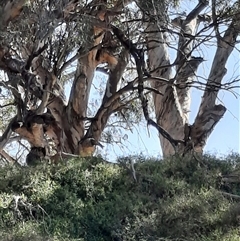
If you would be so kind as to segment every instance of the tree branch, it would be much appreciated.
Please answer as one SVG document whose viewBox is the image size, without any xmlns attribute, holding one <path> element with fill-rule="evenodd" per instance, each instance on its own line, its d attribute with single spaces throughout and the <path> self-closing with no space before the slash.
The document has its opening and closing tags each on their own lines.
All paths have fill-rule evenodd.
<svg viewBox="0 0 240 241">
<path fill-rule="evenodd" d="M 190 21 L 189 22 L 193 20 L 195 17 L 196 19 L 198 15 L 209 5 L 209 1 L 207 0 L 199 0 L 199 2 L 197 6 L 189 13 L 186 19 L 186 21 Z"/>
<path fill-rule="evenodd" d="M 19 166 L 21 164 L 18 164 L 18 162 L 13 158 L 4 150 L 0 150 L 0 155 L 2 155 L 8 162 L 13 164 L 17 163 Z"/>
<path fill-rule="evenodd" d="M 123 92 L 122 89 L 117 92 L 117 87 L 119 82 L 128 63 L 129 59 L 129 55 L 127 50 L 123 50 L 119 57 L 116 65 L 111 71 L 109 74 L 108 82 L 106 87 L 104 96 L 102 102 L 102 103 L 93 120 L 84 138 L 88 137 L 86 138 L 92 137 L 97 141 L 99 141 L 100 137 L 101 134 L 107 123 L 109 117 L 113 112 L 117 110 L 120 105 L 119 97 L 120 97 Z M 130 87 L 129 90 L 131 89 Z"/>
<path fill-rule="evenodd" d="M 17 118 L 17 116 L 13 117 L 13 118 L 8 125 L 2 136 L 0 136 L 0 151 L 3 150 L 3 149 L 6 145 L 7 144 L 12 132 L 12 129 L 11 128 L 13 123 L 16 122 Z"/>
<path fill-rule="evenodd" d="M 189 120 L 190 104 L 191 104 L 190 87 L 187 87 L 187 83 L 192 83 L 195 77 L 197 69 L 199 65 L 204 59 L 200 57 L 190 57 L 193 50 L 193 46 L 197 29 L 200 21 L 199 16 L 202 10 L 208 6 L 209 1 L 205 0 L 200 0 L 198 4 L 188 15 L 185 20 L 181 18 L 180 29 L 178 51 L 177 57 L 174 63 L 177 63 L 177 67 L 175 79 L 176 79 L 176 83 L 185 88 L 177 89 L 177 95 L 179 103 L 182 109 L 184 121 L 187 124 Z"/>
<path fill-rule="evenodd" d="M 141 50 L 137 49 L 130 40 L 126 38 L 121 30 L 113 26 L 112 28 L 113 32 L 126 49 L 128 50 L 133 57 L 135 61 L 137 69 L 138 77 L 138 89 L 139 99 L 141 100 L 143 112 L 148 125 L 151 125 L 155 127 L 163 137 L 167 139 L 167 140 L 171 143 L 176 153 L 178 144 L 183 141 L 173 139 L 170 134 L 150 118 L 148 110 L 148 101 L 145 96 L 143 92 L 144 90 L 144 84 L 145 64 L 144 59 Z"/>
<path fill-rule="evenodd" d="M 36 114 L 42 114 L 47 106 L 47 104 L 48 104 L 51 91 L 57 80 L 56 75 L 55 77 L 53 73 L 48 73 L 48 72 L 49 71 L 45 70 L 47 72 L 46 77 L 47 76 L 49 77 L 43 93 L 41 104 L 39 106 L 36 111 Z"/>
<path fill-rule="evenodd" d="M 9 22 L 13 20 L 19 16 L 26 1 L 27 0 L 13 0 L 11 1 L 7 1 L 3 9 L 1 18 L 0 29 L 2 29 L 2 30 L 7 26 Z M 31 0 L 32 3 L 33 0 Z"/>
<path fill-rule="evenodd" d="M 202 149 L 206 142 L 207 138 L 212 132 L 214 127 L 219 121 L 223 116 L 227 109 L 222 105 L 217 105 L 215 104 L 217 96 L 221 86 L 221 82 L 226 72 L 225 66 L 228 59 L 236 44 L 238 36 L 240 32 L 240 13 L 238 13 L 234 16 L 230 25 L 227 29 L 223 37 L 218 43 L 218 46 L 215 55 L 210 73 L 207 82 L 207 86 L 217 86 L 214 88 L 207 88 L 206 86 L 202 99 L 199 110 L 193 125 L 191 133 L 191 138 L 194 143 L 200 143 L 195 148 L 202 152 Z"/>
</svg>

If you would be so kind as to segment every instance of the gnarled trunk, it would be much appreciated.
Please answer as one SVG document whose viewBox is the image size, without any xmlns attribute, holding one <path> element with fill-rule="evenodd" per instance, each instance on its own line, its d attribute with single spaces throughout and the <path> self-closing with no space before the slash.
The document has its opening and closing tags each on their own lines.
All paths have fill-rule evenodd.
<svg viewBox="0 0 240 241">
<path fill-rule="evenodd" d="M 3 138 L 9 138 L 12 131 L 16 133 L 22 138 L 28 141 L 30 145 L 30 151 L 27 157 L 27 163 L 32 164 L 35 160 L 43 157 L 50 156 L 55 160 L 62 155 L 73 154 L 83 156 L 91 156 L 95 149 L 96 145 L 102 146 L 99 142 L 101 134 L 106 125 L 109 118 L 112 113 L 116 112 L 121 105 L 119 99 L 123 91 L 118 93 L 117 87 L 128 62 L 128 52 L 123 50 L 118 56 L 112 55 L 110 50 L 106 50 L 105 45 L 110 48 L 116 48 L 111 38 L 111 34 L 106 34 L 106 28 L 107 24 L 115 13 L 117 14 L 130 1 L 118 2 L 112 8 L 107 8 L 105 4 L 100 1 L 95 5 L 86 5 L 86 10 L 88 13 L 89 25 L 84 33 L 88 38 L 84 45 L 79 48 L 77 54 L 71 58 L 67 60 L 68 51 L 64 52 L 67 48 L 64 46 L 61 52 L 51 53 L 52 50 L 48 38 L 44 39 L 44 35 L 32 42 L 32 40 L 28 42 L 22 47 L 21 60 L 17 60 L 11 52 L 7 49 L 0 47 L 0 68 L 7 72 L 9 77 L 9 82 L 12 87 L 11 91 L 17 103 L 18 110 L 17 115 L 9 125 L 4 134 L 0 139 L 0 150 L 2 150 L 6 144 Z M 87 109 L 89 102 L 89 96 L 96 68 L 100 64 L 106 64 L 110 70 L 109 73 L 108 85 L 101 106 L 94 117 L 87 117 Z M 18 17 L 23 10 L 24 1 L 6 1 L 6 6 L 1 9 L 6 12 L 0 20 L 2 23 L 1 30 L 7 27 L 10 22 Z M 62 87 L 59 79 L 64 69 L 76 60 L 77 65 L 68 103 L 66 103 Z M 72 18 L 71 11 L 78 13 L 78 6 L 76 2 L 69 1 L 64 1 L 61 10 L 63 14 L 54 12 L 56 23 L 52 24 L 61 23 L 61 19 L 68 24 L 69 19 L 74 25 L 76 19 Z M 32 28 L 32 35 L 42 34 L 42 30 Z M 24 90 L 25 100 L 17 90 L 19 86 Z M 46 37 L 54 33 L 54 28 L 48 28 Z M 48 7 L 41 12 L 46 17 L 48 13 Z M 55 66 L 51 68 L 51 61 L 55 61 Z M 56 59 L 50 60 L 52 57 L 49 53 L 53 54 Z M 86 121 L 91 125 L 87 128 L 85 125 Z M 35 19 L 32 20 L 33 24 Z"/>
</svg>

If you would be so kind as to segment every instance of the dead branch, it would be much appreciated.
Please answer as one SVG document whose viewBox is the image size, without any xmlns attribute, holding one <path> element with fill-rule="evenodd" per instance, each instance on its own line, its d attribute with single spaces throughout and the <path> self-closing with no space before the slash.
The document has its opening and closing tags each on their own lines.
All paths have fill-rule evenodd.
<svg viewBox="0 0 240 241">
<path fill-rule="evenodd" d="M 225 192 L 220 192 L 223 196 L 229 199 L 234 199 L 240 201 L 240 196 L 238 195 Z"/>
<path fill-rule="evenodd" d="M 2 155 L 8 162 L 9 163 L 13 164 L 17 163 L 18 164 L 16 160 L 9 155 L 5 150 L 0 150 L 0 155 Z"/>
</svg>

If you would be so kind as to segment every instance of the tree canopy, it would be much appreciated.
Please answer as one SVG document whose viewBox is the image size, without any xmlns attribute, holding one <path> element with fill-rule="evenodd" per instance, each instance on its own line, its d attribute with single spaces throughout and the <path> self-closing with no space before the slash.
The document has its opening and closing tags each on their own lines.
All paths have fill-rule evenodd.
<svg viewBox="0 0 240 241">
<path fill-rule="evenodd" d="M 202 153 L 208 137 L 217 123 L 225 115 L 226 107 L 216 101 L 220 89 L 231 89 L 234 83 L 239 82 L 237 77 L 229 81 L 223 80 L 226 73 L 226 63 L 237 43 L 240 30 L 240 14 L 239 1 L 206 0 L 192 1 L 193 9 L 186 13 L 179 10 L 180 1 L 108 0 L 59 0 L 55 1 L 45 0 L 2 0 L 0 8 L 0 68 L 1 72 L 0 89 L 0 105 L 2 116 L 1 124 L 2 134 L 0 138 L 0 156 L 8 162 L 15 162 L 15 153 L 9 153 L 7 146 L 11 143 L 19 143 L 21 149 L 27 152 L 26 163 L 31 164 L 33 160 L 49 157 L 53 162 L 61 157 L 72 155 L 90 156 L 94 153 L 96 146 L 103 147 L 104 143 L 123 142 L 126 136 L 123 132 L 118 139 L 114 138 L 120 129 L 131 129 L 132 125 L 143 119 L 147 125 L 152 125 L 159 133 L 162 151 L 164 156 L 180 153 Z M 216 45 L 216 50 L 208 77 L 197 75 L 198 68 L 207 57 L 200 49 L 209 45 Z M 194 123 L 189 123 L 189 116 L 191 96 L 189 91 L 194 87 L 203 89 L 203 95 Z M 92 104 L 90 94 L 93 88 L 98 89 L 99 99 Z M 93 81 L 99 71 L 104 75 L 103 80 L 94 85 Z M 64 90 L 65 85 L 70 86 L 70 93 L 67 99 Z M 175 57 L 171 62 L 170 54 Z"/>
</svg>

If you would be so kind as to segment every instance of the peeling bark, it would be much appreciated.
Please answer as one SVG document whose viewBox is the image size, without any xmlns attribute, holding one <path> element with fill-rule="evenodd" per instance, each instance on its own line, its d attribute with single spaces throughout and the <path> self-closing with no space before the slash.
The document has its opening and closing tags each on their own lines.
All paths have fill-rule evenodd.
<svg viewBox="0 0 240 241">
<path fill-rule="evenodd" d="M 84 134 L 85 124 L 85 119 L 87 116 L 87 106 L 89 99 L 89 95 L 95 70 L 97 65 L 95 57 L 96 57 L 97 51 L 95 50 L 91 52 L 85 57 L 80 59 L 78 65 L 70 96 L 69 101 L 67 108 L 67 117 L 69 124 L 71 127 L 69 130 L 71 134 L 72 142 L 74 146 L 75 151 L 72 153 L 77 154 L 78 152 L 78 145 L 79 141 L 83 138 Z M 100 40 L 95 44 L 99 44 Z"/>
<path fill-rule="evenodd" d="M 199 3 L 188 15 L 186 19 L 178 18 L 173 20 L 172 24 L 180 28 L 178 54 L 175 61 L 176 67 L 176 74 L 174 78 L 170 80 L 170 67 L 168 67 L 168 72 L 153 71 L 153 76 L 164 78 L 169 80 L 169 84 L 160 83 L 152 82 L 152 86 L 163 93 L 165 94 L 162 96 L 153 93 L 157 123 L 162 127 L 176 140 L 180 140 L 178 148 L 178 153 L 184 153 L 190 149 L 194 149 L 196 151 L 205 146 L 205 142 L 202 142 L 199 138 L 196 138 L 196 132 L 198 132 L 205 136 L 205 134 L 199 130 L 195 130 L 195 125 L 191 126 L 188 125 L 190 108 L 190 87 L 195 77 L 198 66 L 203 60 L 203 58 L 190 56 L 193 50 L 193 45 L 197 29 L 200 21 L 206 20 L 207 19 L 199 16 L 200 12 L 208 5 L 208 1 L 199 1 Z M 148 52 L 150 68 L 160 70 L 162 65 L 169 66 L 169 60 L 167 52 L 167 43 L 163 34 L 159 33 L 157 34 L 148 34 Z M 165 156 L 172 155 L 175 151 L 171 144 L 164 138 L 160 136 L 160 141 L 164 157 Z M 156 24 L 150 32 L 160 31 L 161 29 Z M 216 120 L 219 118 L 215 110 L 212 114 Z M 211 128 L 212 130 L 216 123 L 210 123 Z M 200 123 L 206 119 L 202 116 Z M 156 59 L 156 56 L 161 56 L 162 59 Z M 224 111 L 222 107 L 221 112 Z"/>
<path fill-rule="evenodd" d="M 220 104 L 216 106 L 216 100 L 218 93 L 220 89 L 222 80 L 227 71 L 225 67 L 227 61 L 236 44 L 237 38 L 240 32 L 240 14 L 234 15 L 234 17 L 230 25 L 223 36 L 218 39 L 218 47 L 216 51 L 211 70 L 208 78 L 207 85 L 204 92 L 199 110 L 194 123 L 191 128 L 191 139 L 194 144 L 194 149 L 199 152 L 202 153 L 204 147 L 206 143 L 207 139 L 213 130 L 214 127 L 219 121 L 223 116 L 226 111 L 226 107 Z"/>
<path fill-rule="evenodd" d="M 108 63 L 111 70 L 109 74 L 108 81 L 103 99 L 102 104 L 93 119 L 89 128 L 85 135 L 79 143 L 79 154 L 82 156 L 92 156 L 95 150 L 97 144 L 102 147 L 99 141 L 102 133 L 107 123 L 108 119 L 121 105 L 119 97 L 116 97 L 117 87 L 118 84 L 128 63 L 129 57 L 128 51 L 124 50 L 119 57 L 119 58 L 109 62 Z M 108 58 L 104 61 L 108 62 Z"/>
<path fill-rule="evenodd" d="M 153 92 L 153 97 L 155 109 L 157 124 L 167 131 L 174 139 L 183 139 L 183 135 L 180 131 L 184 124 L 182 117 L 183 116 L 181 108 L 178 101 L 175 87 L 169 86 L 165 83 L 158 81 L 151 81 L 151 86 L 161 92 L 164 96 L 154 93 Z M 167 36 L 162 33 L 161 30 L 157 24 L 150 24 L 145 32 L 149 33 L 147 38 L 148 44 L 148 48 L 149 66 L 151 73 L 152 77 L 160 77 L 166 79 L 170 84 L 171 74 L 171 69 L 167 46 Z M 162 151 L 164 156 L 174 153 L 174 149 L 171 143 L 167 139 L 160 135 L 159 135 Z"/>
<path fill-rule="evenodd" d="M 121 103 L 119 98 L 113 98 L 116 94 L 117 90 L 117 86 L 121 78 L 128 63 L 129 57 L 128 51 L 124 50 L 119 57 L 116 66 L 115 63 L 109 67 L 112 69 L 109 75 L 108 82 L 105 93 L 103 99 L 102 104 L 94 117 L 88 130 L 82 142 L 79 143 L 79 147 L 80 153 L 86 152 L 92 155 L 91 151 L 94 152 L 96 143 L 99 145 L 101 134 L 104 129 L 111 114 L 112 114 L 120 107 Z M 91 141 L 89 145 L 89 139 L 90 137 L 95 140 L 95 144 Z M 87 151 L 84 150 L 86 145 L 87 147 Z M 93 144 L 92 146 L 91 148 L 91 144 Z"/>
</svg>

